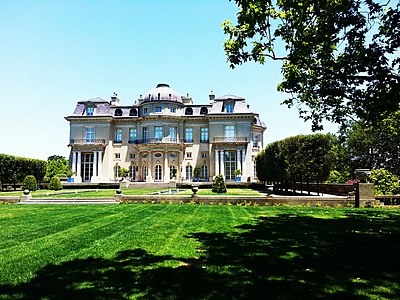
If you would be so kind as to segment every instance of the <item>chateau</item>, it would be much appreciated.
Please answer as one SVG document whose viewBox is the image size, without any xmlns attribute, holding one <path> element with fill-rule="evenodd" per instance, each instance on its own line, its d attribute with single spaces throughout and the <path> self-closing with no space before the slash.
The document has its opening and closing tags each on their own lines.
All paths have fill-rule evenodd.
<svg viewBox="0 0 400 300">
<path fill-rule="evenodd" d="M 200 181 L 211 181 L 215 175 L 222 174 L 227 181 L 234 181 L 237 176 L 234 170 L 240 170 L 240 181 L 253 181 L 255 177 L 255 156 L 263 147 L 263 134 L 266 129 L 258 114 L 251 111 L 244 98 L 232 95 L 217 97 L 211 92 L 208 104 L 194 104 L 190 96 L 181 96 L 167 84 L 158 84 L 156 88 L 152 89 L 130 106 L 121 105 L 118 96 L 114 93 L 110 101 L 99 98 L 79 101 L 72 115 L 65 118 L 70 124 L 70 167 L 75 174 L 73 182 L 112 182 L 120 179 L 121 167 L 129 170 L 128 178 L 132 181 L 161 182 L 169 182 L 172 178 L 179 182 L 193 180 L 195 173 Z"/>
</svg>

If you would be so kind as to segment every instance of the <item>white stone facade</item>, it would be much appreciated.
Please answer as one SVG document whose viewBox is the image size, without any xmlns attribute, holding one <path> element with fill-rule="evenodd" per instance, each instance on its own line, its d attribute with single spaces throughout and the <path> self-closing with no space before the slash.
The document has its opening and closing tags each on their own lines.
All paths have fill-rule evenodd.
<svg viewBox="0 0 400 300">
<path fill-rule="evenodd" d="M 172 178 L 179 182 L 196 180 L 211 181 L 215 175 L 222 174 L 227 181 L 237 180 L 234 170 L 241 169 L 240 181 L 254 181 L 254 158 L 263 147 L 263 134 L 266 129 L 258 114 L 250 111 L 244 98 L 228 95 L 216 98 L 213 94 L 209 95 L 209 104 L 193 104 L 191 97 L 182 97 L 166 84 L 160 84 L 129 106 L 120 105 L 118 97 L 115 93 L 109 101 L 98 98 L 78 102 L 73 114 L 65 118 L 70 122 L 70 167 L 75 173 L 74 182 L 113 182 L 121 179 L 121 167 L 129 170 L 128 179 L 132 181 L 161 182 L 169 182 Z M 195 168 L 200 171 L 200 176 L 195 176 Z"/>
</svg>

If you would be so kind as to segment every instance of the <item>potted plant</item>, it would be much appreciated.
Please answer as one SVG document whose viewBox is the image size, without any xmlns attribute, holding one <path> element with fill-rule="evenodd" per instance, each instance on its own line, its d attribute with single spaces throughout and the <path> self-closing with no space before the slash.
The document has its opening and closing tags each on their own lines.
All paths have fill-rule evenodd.
<svg viewBox="0 0 400 300">
<path fill-rule="evenodd" d="M 124 179 L 126 179 L 126 178 L 129 174 L 129 170 L 126 168 L 121 168 L 120 171 L 120 176 L 122 177 L 122 181 Z"/>
<path fill-rule="evenodd" d="M 242 181 L 241 180 L 242 171 L 239 169 L 237 169 L 234 171 L 234 175 L 236 175 L 236 181 L 238 182 Z"/>
<path fill-rule="evenodd" d="M 67 182 L 74 182 L 73 178 L 71 177 L 76 173 L 71 170 L 69 170 L 66 172 L 67 178 Z"/>
<path fill-rule="evenodd" d="M 170 175 L 171 179 L 176 180 L 176 176 L 177 170 L 176 168 L 171 168 L 170 173 Z"/>
<path fill-rule="evenodd" d="M 199 180 L 199 178 L 201 171 L 200 167 L 195 167 L 193 171 L 193 177 L 194 175 L 193 181 L 194 181 L 198 182 Z"/>
</svg>

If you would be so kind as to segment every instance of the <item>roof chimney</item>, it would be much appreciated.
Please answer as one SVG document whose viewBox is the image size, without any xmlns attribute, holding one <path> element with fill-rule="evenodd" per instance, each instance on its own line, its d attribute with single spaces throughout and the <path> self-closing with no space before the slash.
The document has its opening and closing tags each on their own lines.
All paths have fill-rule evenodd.
<svg viewBox="0 0 400 300">
<path fill-rule="evenodd" d="M 120 99 L 119 100 L 117 93 L 116 95 L 115 91 L 111 97 L 111 105 L 115 105 L 115 106 L 119 105 Z"/>
<path fill-rule="evenodd" d="M 210 94 L 209 95 L 209 99 L 211 103 L 215 98 L 215 95 L 213 91 L 211 90 Z"/>
</svg>

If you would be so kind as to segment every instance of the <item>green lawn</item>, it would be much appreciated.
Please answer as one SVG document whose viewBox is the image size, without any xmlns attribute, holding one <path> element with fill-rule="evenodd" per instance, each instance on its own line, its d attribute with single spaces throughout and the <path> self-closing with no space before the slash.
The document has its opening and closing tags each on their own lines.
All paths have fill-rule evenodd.
<svg viewBox="0 0 400 300">
<path fill-rule="evenodd" d="M 32 192 L 32 197 L 35 198 L 51 197 L 54 198 L 112 198 L 115 193 L 115 189 L 101 189 L 89 191 L 83 190 L 79 190 L 64 189 L 66 190 L 56 191 L 41 190 Z M 223 195 L 235 196 L 239 196 L 243 195 L 250 196 L 258 196 L 261 194 L 254 190 L 246 188 L 232 188 L 227 190 L 227 193 Z M 122 194 L 131 195 L 148 195 L 160 191 L 160 189 L 155 188 L 139 188 L 135 189 L 124 189 Z M 198 195 L 213 195 L 218 196 L 221 194 L 214 193 L 209 189 L 199 189 Z M 4 195 L 11 196 L 19 196 L 23 194 L 20 190 L 16 192 L 0 192 L 0 196 Z M 191 195 L 192 191 L 188 189 L 183 189 L 185 190 L 180 190 L 179 195 Z M 166 191 L 166 189 L 161 189 L 162 190 Z"/>
<path fill-rule="evenodd" d="M 399 218 L 400 209 L 354 209 L 287 207 L 258 207 L 186 205 L 4 205 L 0 206 L 0 299 L 234 299 L 393 299 L 400 295 L 400 274 L 399 270 L 400 236 Z"/>
</svg>

